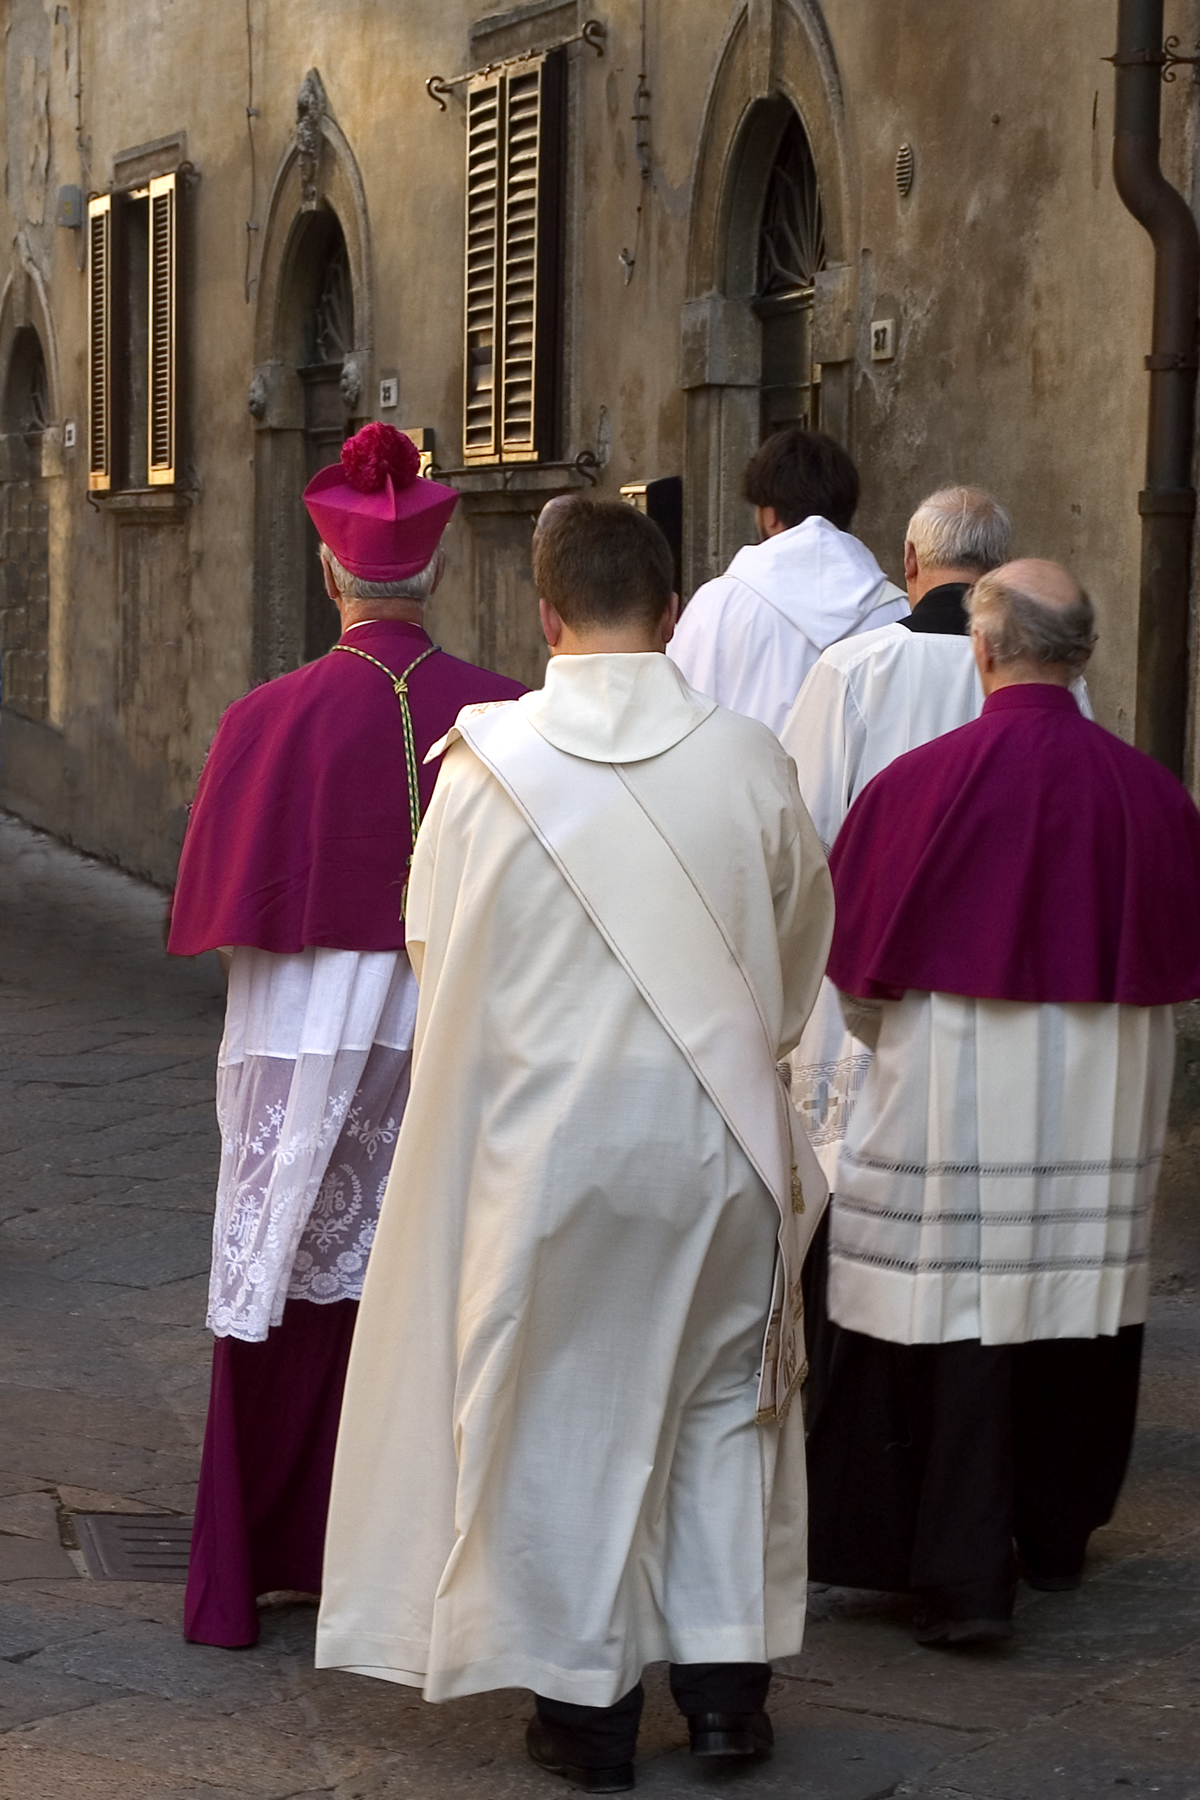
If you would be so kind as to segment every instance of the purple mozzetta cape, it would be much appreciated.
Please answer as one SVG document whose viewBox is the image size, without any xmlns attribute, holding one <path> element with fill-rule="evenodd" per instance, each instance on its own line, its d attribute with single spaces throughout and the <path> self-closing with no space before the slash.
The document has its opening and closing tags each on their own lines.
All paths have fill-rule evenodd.
<svg viewBox="0 0 1200 1800">
<path fill-rule="evenodd" d="M 281 954 L 312 946 L 370 951 L 399 949 L 405 941 L 399 908 L 412 846 L 400 707 L 386 674 L 355 656 L 333 652 L 257 689 L 232 705 L 222 718 L 200 780 L 181 855 L 168 948 L 173 954 L 190 955 L 223 945 L 249 945 Z M 517 698 L 521 685 L 438 652 L 423 662 L 410 679 L 409 696 L 420 775 L 422 811 L 428 806 L 438 769 L 424 766 L 423 757 L 467 704 Z M 352 629 L 341 639 L 400 675 L 432 642 L 421 628 L 394 621 L 375 621 Z"/>
<path fill-rule="evenodd" d="M 980 719 L 899 757 L 869 783 L 849 813 L 830 856 L 838 913 L 828 973 L 840 990 L 864 998 L 898 999 L 908 989 L 1023 1002 L 1113 1002 L 1150 1007 L 1200 996 L 1200 815 L 1181 783 L 1157 763 L 1081 716 L 1069 691 L 1047 684 L 1006 686 L 987 697 Z"/>
</svg>

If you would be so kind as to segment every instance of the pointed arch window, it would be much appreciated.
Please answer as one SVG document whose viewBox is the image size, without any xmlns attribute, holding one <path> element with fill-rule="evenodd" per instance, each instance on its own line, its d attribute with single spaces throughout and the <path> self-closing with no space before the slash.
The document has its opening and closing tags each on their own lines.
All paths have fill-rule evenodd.
<svg viewBox="0 0 1200 1800">
<path fill-rule="evenodd" d="M 762 436 L 793 425 L 817 428 L 820 410 L 820 370 L 812 360 L 812 313 L 815 275 L 825 266 L 825 227 L 819 180 L 809 140 L 799 117 L 793 112 L 785 125 L 766 186 L 758 249 L 758 276 L 755 309 L 762 323 Z"/>
<path fill-rule="evenodd" d="M 47 372 L 41 340 L 35 327 L 27 323 L 14 333 L 0 396 L 0 423 L 5 459 L 0 488 L 0 697 L 5 707 L 41 721 L 48 717 L 49 659 L 49 514 L 47 485 L 42 476 L 42 435 L 50 416 Z"/>
</svg>

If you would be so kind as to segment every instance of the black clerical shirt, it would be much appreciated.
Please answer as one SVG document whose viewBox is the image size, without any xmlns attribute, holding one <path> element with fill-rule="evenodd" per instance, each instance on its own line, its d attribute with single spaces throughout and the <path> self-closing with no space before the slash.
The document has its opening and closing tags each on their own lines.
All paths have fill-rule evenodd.
<svg viewBox="0 0 1200 1800">
<path fill-rule="evenodd" d="M 950 582 L 928 590 L 909 615 L 899 622 L 911 631 L 949 635 L 966 635 L 969 629 L 969 621 L 963 601 L 970 584 L 959 582 Z"/>
</svg>

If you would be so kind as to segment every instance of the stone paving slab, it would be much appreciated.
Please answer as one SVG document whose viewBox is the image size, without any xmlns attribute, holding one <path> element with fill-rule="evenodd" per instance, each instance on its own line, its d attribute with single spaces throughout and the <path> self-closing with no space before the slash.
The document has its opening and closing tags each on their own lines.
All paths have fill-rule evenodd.
<svg viewBox="0 0 1200 1800">
<path fill-rule="evenodd" d="M 52 1261 L 49 1268 L 63 1282 L 79 1279 L 148 1289 L 207 1272 L 211 1254 L 212 1234 L 211 1218 L 197 1213 L 159 1224 L 152 1230 L 110 1240 L 107 1244 L 87 1244 Z"/>
<path fill-rule="evenodd" d="M 224 988 L 213 958 L 171 963 L 161 952 L 162 895 L 0 816 L 0 1800 L 546 1800 L 568 1789 L 530 1766 L 522 1748 L 530 1696 L 506 1691 L 431 1708 L 407 1688 L 312 1667 L 313 1607 L 269 1607 L 257 1649 L 233 1653 L 183 1643 L 181 1587 L 90 1580 L 59 1538 L 60 1510 L 191 1510 L 206 1401 L 210 1342 L 203 1328 L 211 1206 L 219 1148 L 211 1101 Z M 779 1750 L 770 1763 L 728 1772 L 690 1761 L 662 1668 L 650 1670 L 637 1785 L 662 1800 L 762 1796 L 762 1800 L 1088 1800 L 1131 1793 L 1200 1800 L 1200 1293 L 1200 1214 L 1174 1196 L 1168 1260 L 1157 1263 L 1138 1441 L 1116 1520 L 1096 1537 L 1086 1585 L 1075 1595 L 1020 1594 L 1013 1644 L 998 1652 L 943 1654 L 914 1646 L 904 1601 L 814 1588 L 805 1651 L 779 1667 L 771 1694 Z"/>
<path fill-rule="evenodd" d="M 84 1712 L 91 1719 L 94 1707 L 108 1698 L 109 1688 L 88 1682 L 38 1671 L 27 1665 L 17 1664 L 5 1670 L 0 1687 L 0 1733 L 4 1733 L 19 1725 L 46 1720 L 67 1712 Z"/>
</svg>

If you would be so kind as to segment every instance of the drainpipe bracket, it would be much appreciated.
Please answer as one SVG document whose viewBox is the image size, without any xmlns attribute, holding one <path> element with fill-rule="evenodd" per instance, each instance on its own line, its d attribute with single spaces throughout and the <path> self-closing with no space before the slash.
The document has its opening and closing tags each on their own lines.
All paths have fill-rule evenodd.
<svg viewBox="0 0 1200 1800">
<path fill-rule="evenodd" d="M 1149 372 L 1190 370 L 1200 368 L 1200 353 L 1194 350 L 1189 352 L 1158 352 L 1146 355 L 1144 359 L 1144 367 Z"/>
<path fill-rule="evenodd" d="M 1197 501 L 1196 489 L 1189 488 L 1178 490 L 1142 490 L 1138 497 L 1138 509 L 1140 515 L 1191 515 L 1195 512 Z"/>
<path fill-rule="evenodd" d="M 1182 56 L 1177 54 L 1179 39 L 1176 35 L 1165 39 L 1164 49 L 1158 50 L 1142 47 L 1122 52 L 1101 59 L 1118 68 L 1160 68 L 1164 82 L 1173 82 L 1175 78 L 1174 69 L 1179 66 L 1200 64 L 1200 55 Z"/>
</svg>

